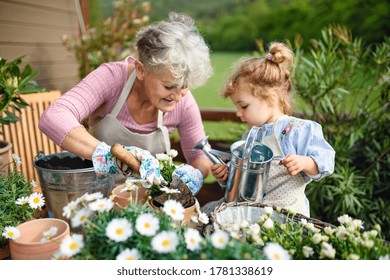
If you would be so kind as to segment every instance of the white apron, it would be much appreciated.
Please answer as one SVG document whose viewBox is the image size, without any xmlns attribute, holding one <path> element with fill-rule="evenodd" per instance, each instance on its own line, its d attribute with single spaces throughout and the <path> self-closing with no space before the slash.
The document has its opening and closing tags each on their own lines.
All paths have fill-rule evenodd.
<svg viewBox="0 0 390 280">
<path fill-rule="evenodd" d="M 310 182 L 305 182 L 304 178 L 301 173 L 294 176 L 289 175 L 287 169 L 282 165 L 278 165 L 279 161 L 277 160 L 272 160 L 270 168 L 263 203 L 287 209 L 304 215 L 308 217 L 310 214 L 308 202 L 304 192 L 306 185 Z M 270 148 L 273 152 L 275 156 L 280 156 L 285 157 L 285 156 L 281 148 L 277 137 L 274 130 L 278 121 L 276 121 L 272 128 L 272 132 L 270 136 L 263 136 L 262 143 Z"/>
<path fill-rule="evenodd" d="M 163 112 L 159 110 L 156 130 L 148 134 L 141 134 L 130 131 L 130 130 L 122 125 L 117 119 L 118 114 L 124 105 L 134 83 L 136 75 L 136 71 L 133 71 L 121 93 L 120 96 L 111 113 L 108 114 L 94 126 L 90 128 L 90 133 L 98 139 L 110 145 L 117 143 L 127 146 L 135 146 L 150 151 L 152 155 L 153 155 L 170 151 L 170 140 L 168 130 L 163 124 Z"/>
</svg>

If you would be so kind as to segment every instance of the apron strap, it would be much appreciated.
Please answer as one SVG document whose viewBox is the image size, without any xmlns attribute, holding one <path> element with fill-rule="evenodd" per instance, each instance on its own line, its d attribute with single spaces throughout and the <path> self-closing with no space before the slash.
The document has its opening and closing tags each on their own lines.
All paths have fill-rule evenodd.
<svg viewBox="0 0 390 280">
<path fill-rule="evenodd" d="M 136 71 L 133 71 L 127 81 L 121 93 L 119 98 L 116 103 L 111 113 L 114 117 L 118 117 L 117 116 L 122 108 L 129 94 L 135 80 L 136 76 Z"/>
</svg>

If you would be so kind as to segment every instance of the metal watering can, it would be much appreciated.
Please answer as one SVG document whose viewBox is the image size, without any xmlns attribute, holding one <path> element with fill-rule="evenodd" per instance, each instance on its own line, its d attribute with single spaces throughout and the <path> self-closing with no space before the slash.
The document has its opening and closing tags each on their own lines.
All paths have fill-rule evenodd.
<svg viewBox="0 0 390 280">
<path fill-rule="evenodd" d="M 268 175 L 272 160 L 281 160 L 283 157 L 273 156 L 272 150 L 267 146 L 262 144 L 262 139 L 264 127 L 252 127 L 246 140 L 237 141 L 230 146 L 230 153 L 223 152 L 212 149 L 208 143 L 208 137 L 206 137 L 193 147 L 196 150 L 202 150 L 211 161 L 215 164 L 220 163 L 225 164 L 221 157 L 230 161 L 227 164 L 229 172 L 227 182 L 221 186 L 226 187 L 225 198 L 226 202 L 238 202 L 243 201 L 262 202 L 265 195 L 265 191 Z"/>
</svg>

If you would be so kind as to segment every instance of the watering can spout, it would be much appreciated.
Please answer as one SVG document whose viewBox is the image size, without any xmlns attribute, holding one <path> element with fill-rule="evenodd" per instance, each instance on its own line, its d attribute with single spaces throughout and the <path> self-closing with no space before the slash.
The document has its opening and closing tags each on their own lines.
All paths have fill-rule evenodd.
<svg viewBox="0 0 390 280">
<path fill-rule="evenodd" d="M 217 150 L 211 149 L 209 144 L 208 141 L 208 136 L 207 136 L 199 142 L 194 146 L 193 150 L 202 150 L 210 160 L 213 164 L 225 164 L 225 163 L 219 156 L 224 158 L 228 160 L 230 159 L 230 155 L 229 153 L 225 153 Z"/>
</svg>

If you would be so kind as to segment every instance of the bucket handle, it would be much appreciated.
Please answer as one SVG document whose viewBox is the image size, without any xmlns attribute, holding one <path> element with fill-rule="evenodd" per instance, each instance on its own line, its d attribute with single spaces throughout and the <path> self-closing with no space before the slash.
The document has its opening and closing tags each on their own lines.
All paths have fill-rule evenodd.
<svg viewBox="0 0 390 280">
<path fill-rule="evenodd" d="M 43 151 L 38 151 L 37 155 L 34 157 L 35 162 L 36 161 L 41 159 L 45 157 L 45 155 Z"/>
<path fill-rule="evenodd" d="M 264 129 L 263 125 L 259 127 L 253 126 L 250 131 L 246 140 L 243 152 L 242 161 L 242 167 L 244 171 L 248 168 L 250 159 L 250 155 L 253 147 L 256 141 L 261 143 L 262 141 L 262 136 Z M 258 134 L 261 130 L 261 136 L 260 134 L 258 139 Z"/>
</svg>

